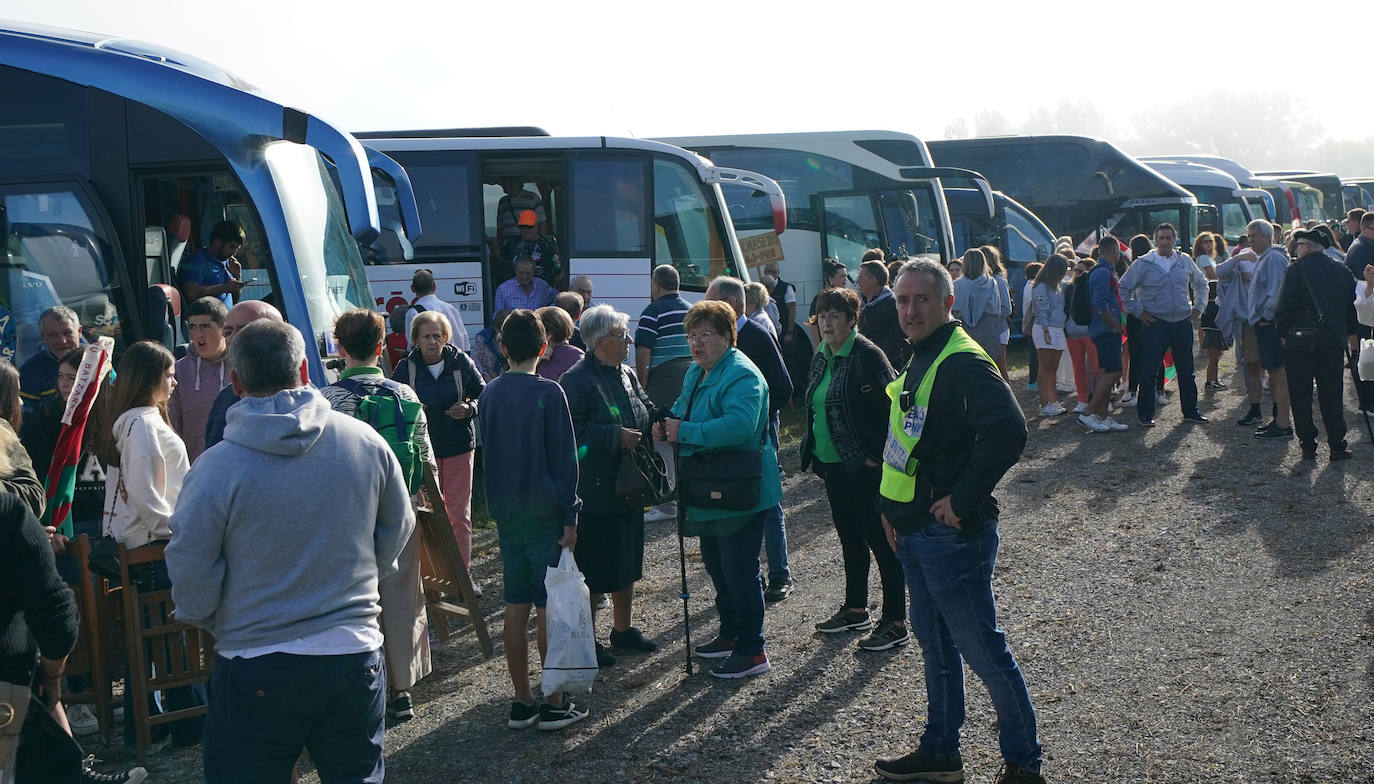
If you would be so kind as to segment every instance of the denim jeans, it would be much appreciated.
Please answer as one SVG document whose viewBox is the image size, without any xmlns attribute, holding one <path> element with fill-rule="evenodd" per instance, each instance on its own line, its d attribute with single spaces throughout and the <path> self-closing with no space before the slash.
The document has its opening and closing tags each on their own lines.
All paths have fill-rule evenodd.
<svg viewBox="0 0 1374 784">
<path fill-rule="evenodd" d="M 768 582 L 790 580 L 787 539 L 784 515 L 780 503 L 777 507 L 766 511 L 767 517 L 764 523 L 764 550 L 768 565 Z M 769 436 L 774 449 L 778 449 L 778 431 L 780 420 L 779 414 L 774 414 L 769 424 Z"/>
<path fill-rule="evenodd" d="M 1141 388 L 1147 390 L 1155 386 L 1156 377 L 1166 352 L 1171 352 L 1176 375 L 1182 413 L 1186 416 L 1198 414 L 1198 394 L 1194 373 L 1194 328 L 1192 322 L 1187 319 L 1172 322 L 1157 318 L 1153 324 L 1142 324 L 1141 330 L 1142 348 Z M 1146 394 L 1139 396 L 1137 411 L 1141 420 L 1154 418 L 1156 402 L 1153 396 Z"/>
<path fill-rule="evenodd" d="M 286 782 L 302 749 L 308 749 L 323 782 L 360 782 L 379 784 L 385 775 L 382 749 L 386 685 L 383 655 L 380 650 L 354 654 L 312 656 L 273 654 L 247 659 L 217 658 L 211 679 L 211 698 L 204 740 L 204 770 L 207 783 Z"/>
<path fill-rule="evenodd" d="M 715 602 L 720 622 L 720 638 L 735 642 L 735 652 L 744 655 L 753 655 L 762 651 L 764 646 L 763 626 L 764 605 L 758 556 L 766 518 L 772 510 L 765 510 L 756 514 L 739 530 L 727 536 L 701 536 L 701 554 L 706 569 L 712 580 L 716 595 Z"/>
<path fill-rule="evenodd" d="M 989 521 L 979 534 L 970 536 L 935 521 L 916 533 L 897 535 L 896 555 L 904 569 L 909 590 L 912 629 L 922 649 L 929 710 L 920 748 L 935 758 L 950 759 L 959 754 L 960 730 L 965 718 L 963 664 L 965 660 L 986 686 L 997 713 L 1000 753 L 1011 765 L 1039 771 L 1042 749 L 1037 737 L 1035 716 L 1024 680 L 997 623 L 991 581 L 999 543 L 996 521 Z"/>
</svg>

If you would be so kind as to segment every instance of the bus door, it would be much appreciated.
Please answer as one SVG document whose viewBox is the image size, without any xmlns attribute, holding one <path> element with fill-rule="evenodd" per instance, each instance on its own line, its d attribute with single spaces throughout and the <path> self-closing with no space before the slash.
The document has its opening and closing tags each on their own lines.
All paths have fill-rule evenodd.
<svg viewBox="0 0 1374 784">
<path fill-rule="evenodd" d="M 482 194 L 482 229 L 484 233 L 484 268 L 487 272 L 488 312 L 491 316 L 496 288 L 514 275 L 514 261 L 523 239 L 519 222 L 520 214 L 528 210 L 536 213 L 535 230 L 540 242 L 536 262 L 536 273 L 557 290 L 568 288 L 567 238 L 566 222 L 562 213 L 565 192 L 566 162 L 562 152 L 540 151 L 536 154 L 524 153 L 487 153 L 482 156 L 481 178 Z M 546 253 L 556 255 L 558 272 L 553 272 L 554 261 L 541 258 Z"/>
<path fill-rule="evenodd" d="M 400 226 L 408 230 L 405 237 L 394 230 L 384 230 L 366 255 L 367 275 L 374 305 L 381 312 L 389 314 L 394 307 L 408 307 L 416 298 L 409 286 L 416 270 L 427 269 L 433 273 L 439 298 L 454 305 L 462 314 L 465 327 L 470 337 L 485 326 L 483 269 L 486 250 L 483 244 L 480 166 L 476 152 L 448 150 L 390 151 L 387 155 L 403 167 L 413 190 L 422 234 L 413 235 L 412 219 L 403 214 L 404 194 L 397 191 L 395 184 L 374 169 L 373 178 L 378 204 L 379 218 L 384 226 Z"/>
<path fill-rule="evenodd" d="M 877 192 L 832 192 L 817 194 L 818 208 L 821 217 L 822 257 L 836 259 L 852 271 L 857 269 L 865 252 L 872 248 L 884 248 L 882 224 L 878 209 Z"/>
<path fill-rule="evenodd" d="M 888 259 L 928 257 L 935 258 L 940 257 L 938 215 L 928 196 L 928 191 L 898 190 L 882 190 L 877 193 L 886 240 L 883 246 Z"/>
<path fill-rule="evenodd" d="M 566 270 L 568 277 L 587 275 L 594 281 L 594 299 L 597 304 L 607 304 L 636 318 L 648 301 L 650 273 L 653 267 L 655 245 L 668 242 L 667 229 L 656 227 L 652 221 L 653 192 L 651 156 L 646 153 L 599 150 L 573 150 L 567 156 L 567 197 L 564 211 L 567 237 Z M 683 279 L 683 288 L 696 281 Z"/>
</svg>

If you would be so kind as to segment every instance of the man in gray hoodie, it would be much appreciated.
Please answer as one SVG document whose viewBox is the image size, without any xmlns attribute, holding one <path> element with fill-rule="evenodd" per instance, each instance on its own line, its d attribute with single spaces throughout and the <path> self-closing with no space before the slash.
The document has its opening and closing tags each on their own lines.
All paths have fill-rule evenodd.
<svg viewBox="0 0 1374 784">
<path fill-rule="evenodd" d="M 396 570 L 398 557 L 416 524 L 399 464 L 385 441 L 365 423 L 334 411 L 318 390 L 309 387 L 303 338 L 290 324 L 260 320 L 238 330 L 230 351 L 232 385 L 242 399 L 228 411 L 224 440 L 204 453 L 188 473 L 172 518 L 167 563 L 178 620 L 208 630 L 218 642 L 204 740 L 204 770 L 207 782 L 286 781 L 302 749 L 307 747 L 324 780 L 379 782 L 383 779 L 382 737 L 386 683 L 379 615 L 378 580 Z"/>
</svg>

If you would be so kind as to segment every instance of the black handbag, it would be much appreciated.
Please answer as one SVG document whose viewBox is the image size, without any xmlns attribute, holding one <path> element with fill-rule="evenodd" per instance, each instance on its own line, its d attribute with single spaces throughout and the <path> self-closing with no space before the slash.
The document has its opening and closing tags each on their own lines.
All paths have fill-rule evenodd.
<svg viewBox="0 0 1374 784">
<path fill-rule="evenodd" d="M 747 511 L 757 506 L 761 498 L 762 458 L 762 446 L 768 432 L 766 426 L 758 448 L 707 451 L 681 457 L 679 466 L 678 485 L 679 501 L 690 507 L 736 511 Z M 700 381 L 690 394 L 683 421 L 688 420 Z"/>
<path fill-rule="evenodd" d="M 1284 349 L 1299 352 L 1308 352 L 1316 350 L 1318 346 L 1319 335 L 1325 324 L 1325 314 L 1320 306 L 1304 269 L 1298 262 L 1294 265 L 1302 279 L 1311 300 L 1315 313 L 1316 324 L 1290 325 L 1284 337 Z"/>
<path fill-rule="evenodd" d="M 666 462 L 646 440 L 642 438 L 634 448 L 622 453 L 615 483 L 615 494 L 623 498 L 633 506 L 641 508 L 659 505 L 673 499 L 673 490 L 668 479 Z M 598 391 L 610 412 L 616 412 L 618 408 L 595 368 L 591 368 Z M 620 421 L 624 427 L 623 414 Z"/>
<path fill-rule="evenodd" d="M 93 573 L 116 582 L 121 580 L 118 542 L 110 533 L 110 523 L 112 519 L 115 502 L 124 490 L 122 470 L 117 486 L 111 500 L 110 507 L 102 521 L 102 536 L 93 543 L 88 558 L 88 567 Z"/>
</svg>

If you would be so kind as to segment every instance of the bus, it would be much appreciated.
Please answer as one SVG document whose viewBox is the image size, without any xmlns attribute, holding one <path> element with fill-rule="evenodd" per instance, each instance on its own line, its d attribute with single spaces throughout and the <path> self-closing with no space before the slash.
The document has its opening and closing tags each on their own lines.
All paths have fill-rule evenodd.
<svg viewBox="0 0 1374 784">
<path fill-rule="evenodd" d="M 1226 172 L 1198 163 L 1179 161 L 1142 160 L 1146 165 L 1166 176 L 1192 193 L 1200 203 L 1213 205 L 1218 212 L 1221 234 L 1233 247 L 1245 234 L 1248 223 L 1252 220 L 1267 217 L 1266 212 L 1256 210 L 1237 180 Z"/>
<path fill-rule="evenodd" d="M 786 196 L 787 232 L 782 238 L 780 276 L 797 287 L 797 317 L 805 319 L 813 297 L 822 289 L 822 259 L 834 258 L 854 272 L 868 248 L 881 248 L 888 258 L 928 258 L 944 263 L 957 256 L 950 216 L 940 178 L 944 176 L 972 184 L 983 196 L 985 216 L 995 212 L 991 191 L 982 175 L 967 170 L 934 167 L 924 142 L 908 134 L 885 130 L 715 136 L 665 137 L 659 140 L 690 149 L 720 164 L 755 170 L 779 182 Z M 770 216 L 749 199 L 731 199 L 732 218 L 742 235 L 768 231 Z"/>
<path fill-rule="evenodd" d="M 1343 219 L 1350 208 L 1358 205 L 1346 202 L 1346 192 L 1342 181 L 1336 174 L 1297 170 L 1271 170 L 1256 172 L 1258 177 L 1276 177 L 1288 182 L 1297 182 L 1315 189 L 1319 195 L 1318 204 L 1322 215 L 1304 214 L 1305 219 L 1325 220 L 1330 219 Z"/>
<path fill-rule="evenodd" d="M 247 241 L 237 255 L 247 285 L 240 296 L 271 301 L 306 337 L 309 372 L 316 383 L 326 383 L 324 359 L 336 353 L 330 333 L 336 315 L 370 302 L 359 245 L 373 243 L 380 230 L 371 169 L 361 146 L 348 134 L 307 113 L 272 102 L 251 85 L 216 66 L 172 50 L 134 41 L 45 27 L 4 23 L 0 28 L 0 217 L 6 244 L 0 290 L 5 357 L 18 364 L 41 349 L 37 317 L 47 307 L 64 304 L 77 312 L 85 338 L 113 337 L 117 352 L 138 339 L 157 339 L 172 348 L 183 341 L 177 275 L 179 263 L 207 241 L 212 225 L 230 219 L 244 228 Z"/>
<path fill-rule="evenodd" d="M 408 256 L 396 233 L 385 233 L 369 255 L 367 273 L 375 307 L 385 312 L 414 298 L 408 287 L 417 268 L 433 271 L 439 296 L 459 309 L 470 336 L 492 321 L 495 288 L 514 274 L 504 245 L 515 217 L 503 223 L 500 211 L 513 200 L 540 207 L 541 232 L 556 239 L 564 273 L 561 289 L 583 274 L 594 280 L 594 302 L 609 304 L 636 319 L 649 301 L 649 274 L 656 265 L 670 264 L 678 269 L 685 297 L 698 299 L 712 278 L 724 274 L 748 279 L 749 272 L 720 186 L 728 185 L 770 217 L 770 232 L 782 233 L 785 202 L 778 183 L 752 172 L 716 166 L 692 152 L 654 141 L 612 137 L 472 136 L 461 130 L 358 132 L 368 148 L 387 155 L 404 167 L 413 188 L 426 231 Z M 383 223 L 401 218 L 383 190 L 379 210 Z"/>
<path fill-rule="evenodd" d="M 1103 227 L 1122 239 L 1138 233 L 1150 233 L 1159 223 L 1170 222 L 1179 229 L 1179 245 L 1188 247 L 1198 232 L 1216 230 L 1216 210 L 1200 204 L 1192 193 L 1105 141 L 1080 136 L 1009 136 L 935 141 L 928 143 L 937 165 L 963 167 L 981 172 L 996 189 L 1004 192 L 1036 213 L 1055 233 L 1070 236 L 1076 244 Z"/>
<path fill-rule="evenodd" d="M 1235 161 L 1218 156 L 1192 153 L 1146 156 L 1139 159 L 1146 163 L 1161 162 L 1194 163 L 1222 171 L 1235 179 L 1241 188 L 1243 197 L 1249 206 L 1249 210 L 1256 218 L 1265 217 L 1272 222 L 1277 219 L 1276 203 L 1272 195 L 1261 188 L 1261 184 L 1253 172 Z"/>
</svg>

